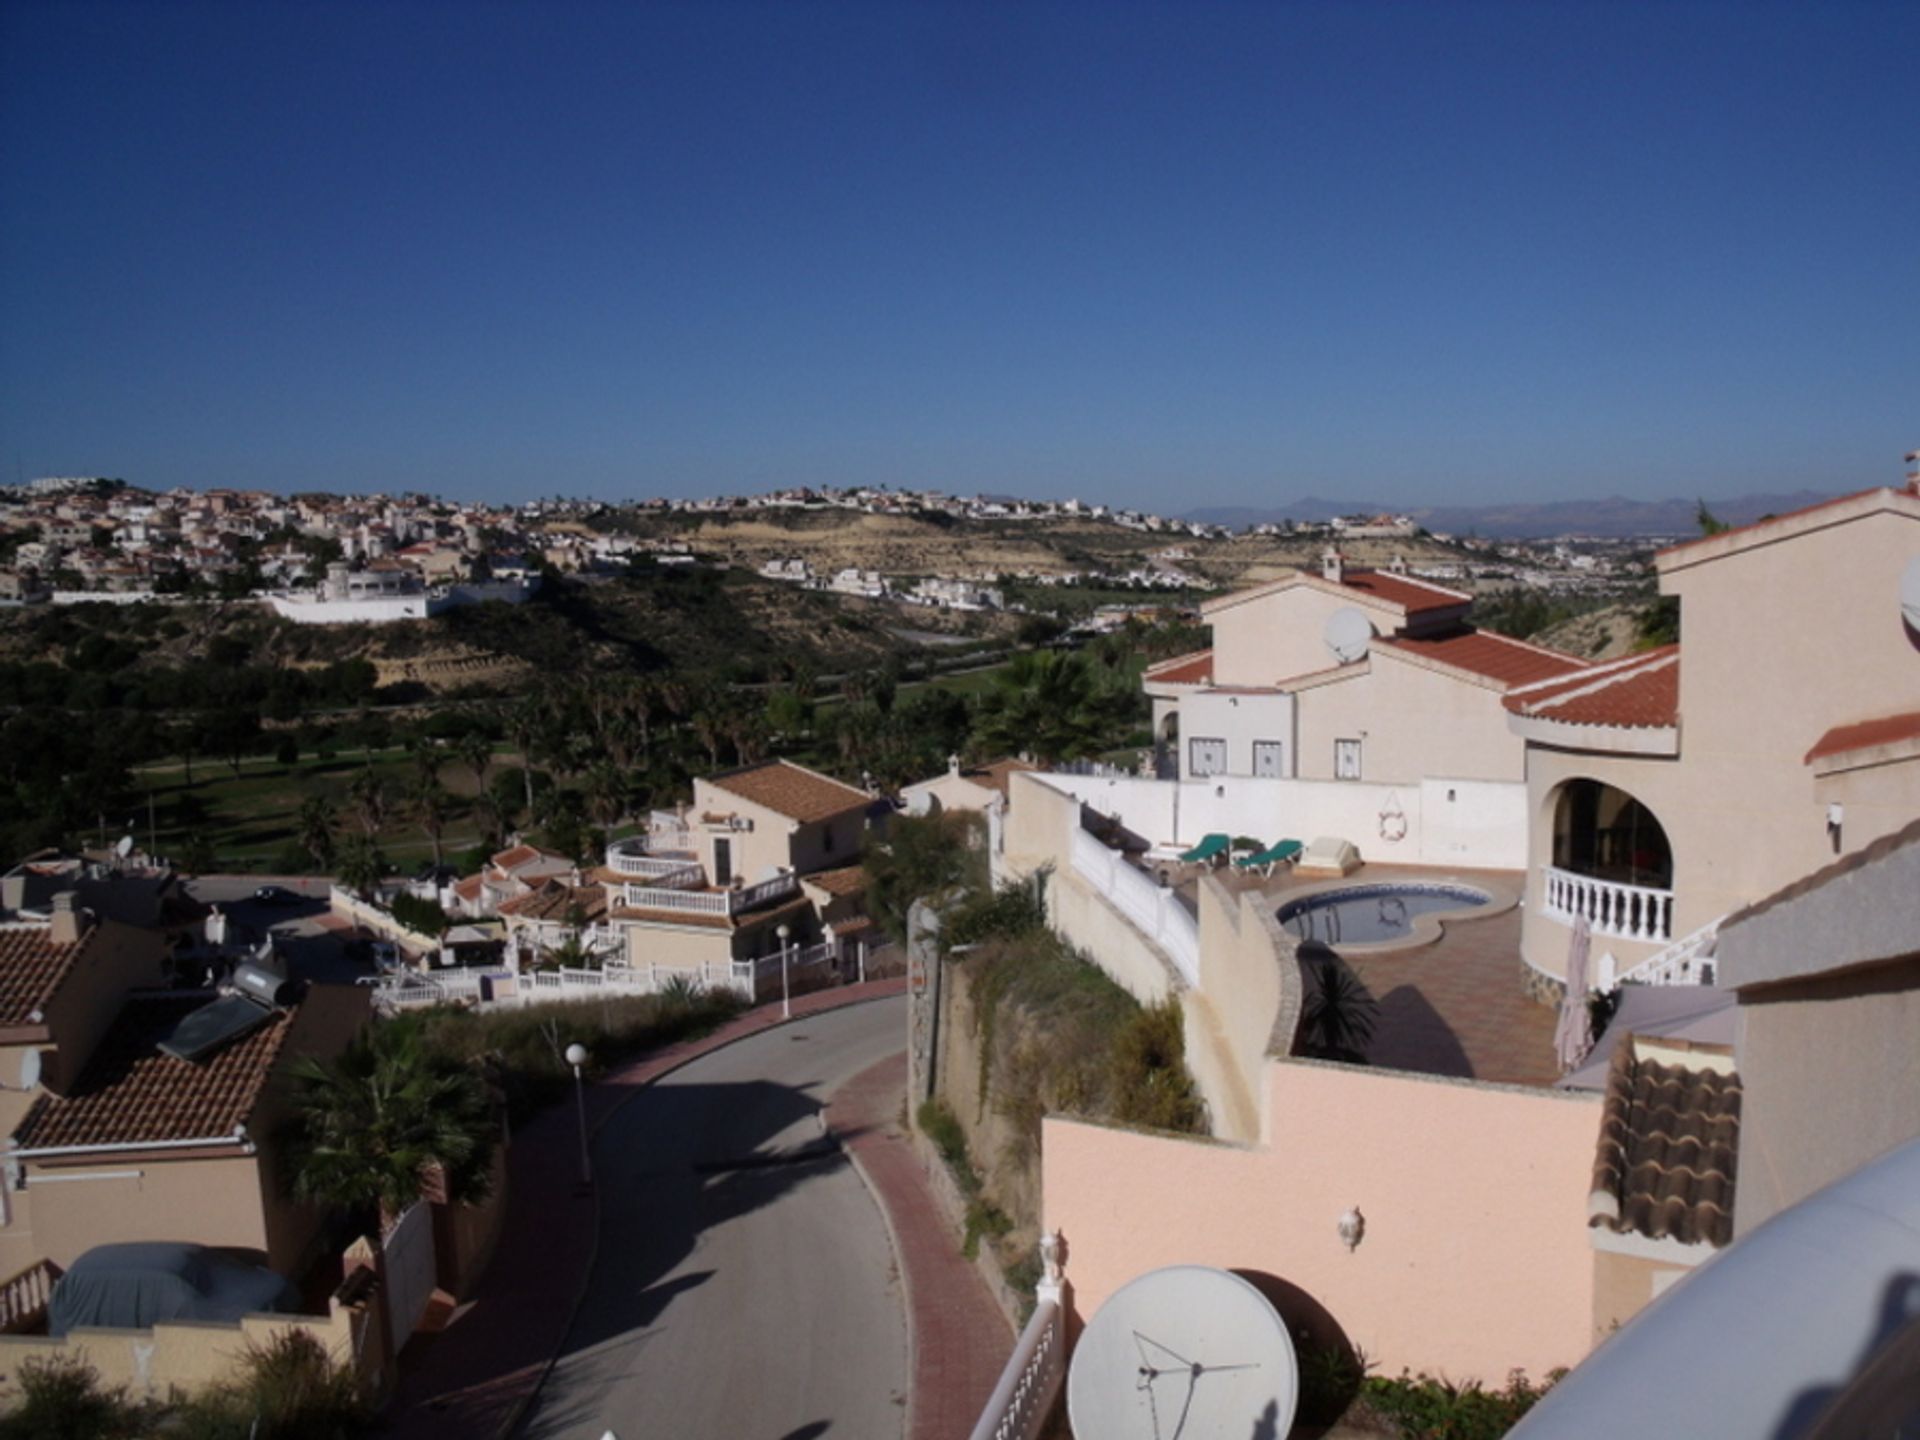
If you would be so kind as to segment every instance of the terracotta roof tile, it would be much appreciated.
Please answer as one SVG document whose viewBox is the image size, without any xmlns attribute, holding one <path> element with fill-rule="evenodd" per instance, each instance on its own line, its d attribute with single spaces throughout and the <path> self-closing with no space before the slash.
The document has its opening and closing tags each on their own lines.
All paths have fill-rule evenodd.
<svg viewBox="0 0 1920 1440">
<path fill-rule="evenodd" d="M 1431 639 L 1402 637 L 1378 640 L 1378 644 L 1513 685 L 1520 685 L 1572 675 L 1589 669 L 1587 661 L 1489 631 L 1465 629 L 1455 633 Z"/>
<path fill-rule="evenodd" d="M 775 760 L 707 778 L 710 785 L 801 823 L 819 821 L 873 804 L 872 798 L 863 791 L 785 760 Z"/>
<path fill-rule="evenodd" d="M 834 896 L 843 897 L 862 893 L 867 887 L 867 878 L 863 866 L 855 865 L 815 872 L 800 877 L 803 884 L 815 886 Z"/>
<path fill-rule="evenodd" d="M 1678 724 L 1680 654 L 1677 643 L 1609 664 L 1596 665 L 1562 678 L 1518 686 L 1503 701 L 1508 710 L 1529 717 L 1566 723 L 1636 728 L 1665 728 Z"/>
<path fill-rule="evenodd" d="M 733 920 L 728 916 L 710 913 L 621 906 L 613 908 L 609 913 L 612 920 L 654 924 L 677 925 L 730 930 L 734 927 Z"/>
<path fill-rule="evenodd" d="M 527 844 L 520 844 L 494 854 L 491 858 L 491 863 L 496 867 L 509 872 L 538 858 L 542 853 L 538 848 Z"/>
<path fill-rule="evenodd" d="M 1148 683 L 1181 684 L 1205 684 L 1211 681 L 1213 672 L 1213 651 L 1209 649 L 1150 665 L 1145 670 L 1143 680 Z"/>
<path fill-rule="evenodd" d="M 608 906 L 605 890 L 597 884 L 574 887 L 556 879 L 547 879 L 536 888 L 500 903 L 499 915 L 538 921 L 565 920 L 573 907 L 578 906 L 585 923 L 593 923 L 606 915 Z"/>
<path fill-rule="evenodd" d="M 1913 739 L 1920 738 L 1920 710 L 1832 728 L 1823 735 L 1805 755 L 1803 764 L 1832 756 Z"/>
<path fill-rule="evenodd" d="M 1738 1075 L 1636 1058 L 1632 1037 L 1626 1037 L 1616 1052 L 1604 1100 L 1589 1203 L 1589 1224 L 1657 1239 L 1724 1246 L 1731 1240 L 1742 1092 Z"/>
<path fill-rule="evenodd" d="M 34 1012 L 43 1008 L 93 936 L 91 928 L 73 945 L 54 945 L 50 939 L 51 929 L 47 925 L 0 926 L 0 1025 L 15 1026 L 32 1024 Z"/>
<path fill-rule="evenodd" d="M 137 996 L 127 1001 L 70 1092 L 65 1097 L 47 1093 L 35 1101 L 13 1136 L 23 1149 L 134 1143 L 221 1137 L 233 1134 L 252 1114 L 293 1023 L 290 1012 L 278 1011 L 267 1023 L 193 1063 L 160 1052 L 157 1047 L 184 1017 L 208 1003 L 205 995 Z"/>
<path fill-rule="evenodd" d="M 1465 605 L 1471 602 L 1470 595 L 1408 576 L 1373 570 L 1349 570 L 1345 571 L 1339 583 L 1344 587 L 1370 595 L 1403 608 L 1409 615 L 1426 611 Z"/>
</svg>

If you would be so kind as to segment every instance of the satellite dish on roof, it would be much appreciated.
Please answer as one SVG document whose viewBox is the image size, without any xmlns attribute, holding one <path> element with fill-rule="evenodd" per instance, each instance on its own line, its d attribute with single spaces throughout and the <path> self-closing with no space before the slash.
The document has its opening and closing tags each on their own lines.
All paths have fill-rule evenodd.
<svg viewBox="0 0 1920 1440">
<path fill-rule="evenodd" d="M 1249 1434 L 1285 1435 L 1291 1428 L 1299 1390 L 1297 1362 L 1287 1327 L 1268 1299 L 1248 1281 L 1230 1272 L 1196 1265 L 1176 1265 L 1140 1275 L 1110 1296 L 1088 1324 L 1074 1350 L 1067 1384 L 1069 1417 L 1074 1435 L 1170 1440 L 1176 1433 L 1188 1440 L 1242 1440 Z"/>
<path fill-rule="evenodd" d="M 114 848 L 115 853 L 119 858 L 124 859 L 131 854 L 135 844 L 133 835 L 129 834 L 122 837 L 116 844 Z"/>
<path fill-rule="evenodd" d="M 20 1064 L 20 1087 L 23 1091 L 30 1090 L 39 1084 L 42 1072 L 42 1055 L 40 1050 L 30 1048 L 23 1054 Z"/>
<path fill-rule="evenodd" d="M 1903 616 L 1907 625 L 1920 633 L 1920 556 L 1916 556 L 1910 560 L 1903 573 L 1900 590 L 1900 600 Z"/>
<path fill-rule="evenodd" d="M 1328 618 L 1323 633 L 1325 644 L 1340 664 L 1349 664 L 1365 658 L 1369 651 L 1373 632 L 1371 623 L 1361 611 L 1352 607 L 1343 607 Z"/>
</svg>

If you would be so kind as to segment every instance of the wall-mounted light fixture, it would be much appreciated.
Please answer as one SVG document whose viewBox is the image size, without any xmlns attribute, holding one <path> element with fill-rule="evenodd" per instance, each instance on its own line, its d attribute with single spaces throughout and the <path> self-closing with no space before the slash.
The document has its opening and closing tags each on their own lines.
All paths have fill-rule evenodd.
<svg viewBox="0 0 1920 1440">
<path fill-rule="evenodd" d="M 1337 1229 L 1339 1237 L 1350 1253 L 1356 1249 L 1364 1236 L 1366 1225 L 1364 1217 L 1357 1206 L 1348 1209 L 1338 1220 Z"/>
</svg>

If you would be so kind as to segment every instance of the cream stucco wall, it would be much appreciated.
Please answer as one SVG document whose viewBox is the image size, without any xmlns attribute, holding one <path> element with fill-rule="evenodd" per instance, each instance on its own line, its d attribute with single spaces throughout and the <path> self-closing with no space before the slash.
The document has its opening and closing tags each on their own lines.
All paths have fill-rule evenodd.
<svg viewBox="0 0 1920 1440">
<path fill-rule="evenodd" d="M 166 1159 L 149 1152 L 140 1158 L 102 1155 L 59 1169 L 37 1164 L 29 1166 L 26 1193 L 17 1195 L 32 1251 L 14 1270 L 43 1256 L 64 1267 L 96 1244 L 148 1240 L 182 1241 L 271 1252 L 266 1215 L 267 1195 L 260 1157 L 239 1155 L 224 1159 Z"/>
<path fill-rule="evenodd" d="M 1920 814 L 1920 762 L 1884 767 L 1866 783 L 1816 782 L 1802 757 L 1833 726 L 1920 709 L 1920 639 L 1901 619 L 1898 590 L 1902 570 L 1920 551 L 1920 503 L 1906 496 L 1903 509 L 1879 511 L 1786 539 L 1726 552 L 1712 541 L 1662 559 L 1662 590 L 1681 597 L 1681 781 L 1668 828 L 1676 848 L 1676 888 L 1688 910 L 1707 918 L 1771 892 L 1835 858 L 1824 814 L 1828 797 L 1847 801 L 1843 849 L 1855 850 Z"/>
<path fill-rule="evenodd" d="M 1281 680 L 1329 668 L 1337 663 L 1325 645 L 1325 623 L 1337 610 L 1358 608 L 1371 622 L 1376 633 L 1390 633 L 1400 620 L 1399 612 L 1361 596 L 1330 593 L 1309 583 L 1297 583 L 1274 592 L 1245 599 L 1229 598 L 1206 607 L 1204 618 L 1213 633 L 1213 682 L 1225 686 L 1270 686 Z"/>
<path fill-rule="evenodd" d="M 1774 1214 L 1883 1153 L 1920 1135 L 1920 955 L 1898 963 L 1826 977 L 1741 991 L 1737 1051 L 1743 1083 L 1739 1181 L 1735 1198 L 1736 1233 L 1744 1234 Z"/>
<path fill-rule="evenodd" d="M 1436 670 L 1401 656 L 1386 647 L 1376 647 L 1364 670 L 1347 679 L 1302 690 L 1298 695 L 1299 774 L 1302 778 L 1335 779 L 1335 740 L 1363 738 L 1361 780 L 1397 784 L 1415 783 L 1427 776 L 1518 782 L 1524 778 L 1524 744 L 1508 728 L 1502 690 L 1491 684 Z"/>
<path fill-rule="evenodd" d="M 1124 1282 L 1159 1265 L 1194 1263 L 1263 1272 L 1300 1288 L 1320 1303 L 1386 1375 L 1408 1367 L 1498 1383 L 1517 1365 L 1535 1376 L 1578 1361 L 1589 1347 L 1595 1286 L 1584 1215 L 1599 1105 L 1593 1096 L 1489 1086 L 1300 1061 L 1275 1061 L 1267 1067 L 1269 1142 L 1252 1147 L 1153 1136 L 1063 1119 L 1045 1121 L 1043 1143 L 1045 1226 L 1063 1231 L 1076 1309 L 1087 1318 Z M 1365 1238 L 1351 1254 L 1338 1238 L 1337 1221 L 1356 1205 L 1366 1218 Z"/>
<path fill-rule="evenodd" d="M 858 862 L 865 815 L 859 807 L 827 820 L 803 824 L 696 777 L 694 784 L 694 804 L 688 819 L 709 878 L 715 877 L 714 841 L 725 839 L 731 848 L 732 873 L 750 884 L 770 878 L 777 870 L 789 868 L 804 872 Z M 746 828 L 703 827 L 700 817 L 708 813 L 733 815 L 750 823 Z"/>
<path fill-rule="evenodd" d="M 1711 540 L 1661 559 L 1662 589 L 1681 597 L 1679 757 L 1635 756 L 1534 743 L 1528 749 L 1530 907 L 1522 947 L 1529 962 L 1549 975 L 1564 975 L 1568 928 L 1540 915 L 1544 867 L 1551 863 L 1553 813 L 1559 785 L 1587 776 L 1626 790 L 1650 808 L 1667 834 L 1674 860 L 1674 939 L 1759 898 L 1920 816 L 1920 759 L 1817 778 L 1803 757 L 1833 727 L 1920 709 L 1920 637 L 1902 623 L 1897 602 L 1900 573 L 1920 548 L 1920 502 L 1909 499 L 1855 518 L 1745 550 L 1730 550 L 1733 538 Z M 1659 948 L 1608 941 L 1626 964 Z M 1838 847 L 1828 829 L 1828 803 L 1845 806 Z"/>
<path fill-rule="evenodd" d="M 1195 740 L 1209 739 L 1223 740 L 1226 747 L 1226 766 L 1219 774 L 1234 776 L 1254 775 L 1254 742 L 1278 742 L 1282 747 L 1280 776 L 1292 776 L 1296 746 L 1294 727 L 1294 697 L 1283 693 L 1240 695 L 1202 689 L 1186 697 L 1181 706 L 1179 772 L 1182 779 L 1196 778 L 1192 767 Z"/>
</svg>

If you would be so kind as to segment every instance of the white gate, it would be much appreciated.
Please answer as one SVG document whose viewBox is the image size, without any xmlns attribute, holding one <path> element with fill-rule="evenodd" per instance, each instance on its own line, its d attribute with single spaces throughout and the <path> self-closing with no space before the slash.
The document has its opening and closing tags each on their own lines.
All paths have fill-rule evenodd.
<svg viewBox="0 0 1920 1440">
<path fill-rule="evenodd" d="M 404 1345 L 417 1326 L 435 1289 L 436 1272 L 430 1206 L 422 1199 L 403 1212 L 384 1233 L 382 1238 L 390 1316 L 395 1348 Z"/>
</svg>

